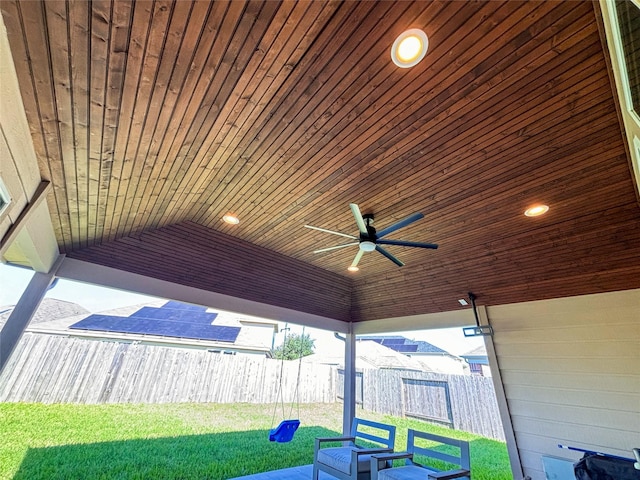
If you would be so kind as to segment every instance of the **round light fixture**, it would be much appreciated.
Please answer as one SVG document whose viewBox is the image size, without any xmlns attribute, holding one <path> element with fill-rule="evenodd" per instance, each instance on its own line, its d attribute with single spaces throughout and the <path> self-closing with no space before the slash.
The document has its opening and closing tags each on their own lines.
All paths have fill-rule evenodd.
<svg viewBox="0 0 640 480">
<path fill-rule="evenodd" d="M 359 249 L 365 252 L 370 252 L 376 249 L 376 244 L 370 241 L 363 241 L 359 243 Z"/>
<path fill-rule="evenodd" d="M 346 269 L 351 272 L 355 272 L 359 271 L 359 267 L 355 266 L 350 266 Z"/>
<path fill-rule="evenodd" d="M 227 214 L 222 217 L 222 218 L 224 222 L 228 224 L 235 225 L 239 224 L 239 219 L 235 216 L 231 214 Z"/>
<path fill-rule="evenodd" d="M 541 205 L 535 205 L 525 210 L 524 215 L 528 217 L 534 217 L 542 215 L 546 213 L 549 209 L 548 205 L 544 205 L 540 204 Z"/>
<path fill-rule="evenodd" d="M 419 29 L 409 29 L 396 38 L 391 49 L 391 58 L 396 65 L 402 68 L 409 68 L 414 66 L 422 60 L 427 53 L 428 45 L 428 39 L 426 33 Z"/>
</svg>

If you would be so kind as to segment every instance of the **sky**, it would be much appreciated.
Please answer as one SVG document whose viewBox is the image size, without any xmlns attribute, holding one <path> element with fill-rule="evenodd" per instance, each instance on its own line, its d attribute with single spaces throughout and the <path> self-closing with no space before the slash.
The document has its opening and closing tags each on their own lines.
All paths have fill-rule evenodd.
<svg viewBox="0 0 640 480">
<path fill-rule="evenodd" d="M 76 303 L 93 313 L 142 303 L 158 299 L 156 298 L 88 284 L 61 280 L 47 293 L 47 297 Z M 13 305 L 17 302 L 24 289 L 27 285 L 33 274 L 32 270 L 0 264 L 0 306 Z"/>
<path fill-rule="evenodd" d="M 47 297 L 77 303 L 92 313 L 154 301 L 158 298 L 83 283 L 61 280 L 47 293 Z M 422 330 L 406 332 L 389 332 L 388 335 L 401 335 L 413 340 L 424 340 L 455 355 L 463 354 L 483 344 L 483 339 L 479 337 L 471 338 L 464 337 L 461 327 L 452 329 Z M 32 270 L 0 264 L 0 308 L 17 303 L 22 292 L 29 282 L 33 274 Z M 333 332 L 306 327 L 305 332 L 315 340 L 316 351 L 332 351 L 336 348 L 343 348 L 343 343 L 334 336 Z M 290 332 L 302 334 L 302 326 L 290 324 Z M 281 343 L 285 333 L 280 333 L 276 338 L 276 345 Z M 285 324 L 281 324 L 279 328 L 284 329 Z M 215 304 L 211 306 L 215 311 Z"/>
</svg>

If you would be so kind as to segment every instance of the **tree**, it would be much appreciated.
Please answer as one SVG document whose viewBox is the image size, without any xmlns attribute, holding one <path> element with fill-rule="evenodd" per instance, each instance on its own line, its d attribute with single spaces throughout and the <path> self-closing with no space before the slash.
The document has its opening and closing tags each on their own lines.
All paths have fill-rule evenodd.
<svg viewBox="0 0 640 480">
<path fill-rule="evenodd" d="M 279 359 L 291 360 L 310 355 L 314 353 L 314 340 L 307 334 L 298 335 L 293 333 L 286 337 L 284 342 L 274 350 L 273 355 L 274 358 Z"/>
</svg>

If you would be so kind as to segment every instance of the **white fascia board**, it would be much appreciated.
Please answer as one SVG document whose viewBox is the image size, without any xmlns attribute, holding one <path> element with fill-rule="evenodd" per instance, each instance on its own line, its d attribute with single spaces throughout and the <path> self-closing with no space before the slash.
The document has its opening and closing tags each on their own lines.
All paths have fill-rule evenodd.
<svg viewBox="0 0 640 480">
<path fill-rule="evenodd" d="M 398 317 L 359 322 L 354 323 L 354 333 L 358 335 L 403 331 L 460 327 L 475 325 L 475 320 L 472 309 L 466 309 L 453 311 Z"/>
</svg>

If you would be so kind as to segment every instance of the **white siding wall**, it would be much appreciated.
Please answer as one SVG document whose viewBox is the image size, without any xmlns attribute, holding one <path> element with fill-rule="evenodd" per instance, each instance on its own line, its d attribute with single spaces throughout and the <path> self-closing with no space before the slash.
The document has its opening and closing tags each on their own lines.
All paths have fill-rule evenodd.
<svg viewBox="0 0 640 480">
<path fill-rule="evenodd" d="M 544 480 L 541 456 L 546 455 L 576 459 L 581 455 L 556 447 L 562 444 L 630 457 L 632 447 L 640 447 L 640 289 L 619 292 L 492 307 L 488 307 L 488 314 L 495 331 L 494 342 L 524 471 L 534 480 Z"/>
<path fill-rule="evenodd" d="M 25 207 L 32 201 L 41 182 L 41 178 L 15 70 L 5 26 L 0 15 L 0 176 L 11 199 L 9 206 L 0 215 L 0 240 L 4 237 L 18 220 Z M 1 256 L 5 260 L 32 267 L 35 271 L 48 272 L 58 256 L 58 248 L 50 218 L 48 205 L 44 202 L 33 209 L 28 220 L 22 221 L 20 230 L 8 248 L 4 245 L 0 246 Z"/>
<path fill-rule="evenodd" d="M 30 133 L 23 106 L 5 27 L 0 15 L 0 159 L 0 176 L 11 198 L 11 202 L 0 218 L 0 238 L 8 231 L 10 227 L 17 219 L 20 213 L 26 206 L 40 183 L 40 175 L 38 171 L 36 156 L 31 141 Z"/>
</svg>

